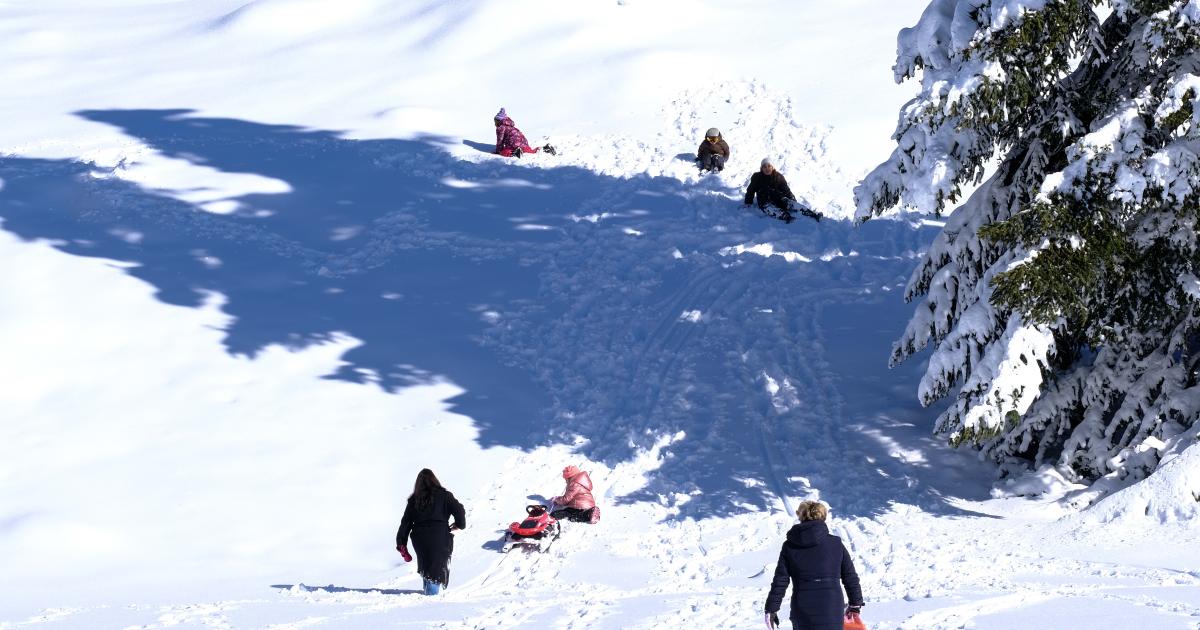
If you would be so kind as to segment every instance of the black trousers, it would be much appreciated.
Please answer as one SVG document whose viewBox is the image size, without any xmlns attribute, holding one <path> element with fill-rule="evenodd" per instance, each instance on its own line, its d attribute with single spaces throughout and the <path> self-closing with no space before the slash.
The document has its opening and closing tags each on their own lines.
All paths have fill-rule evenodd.
<svg viewBox="0 0 1200 630">
<path fill-rule="evenodd" d="M 571 508 L 561 508 L 551 513 L 552 517 L 558 520 L 564 519 L 576 522 L 590 523 L 592 513 L 595 508 L 583 509 Z"/>
<path fill-rule="evenodd" d="M 700 160 L 700 169 L 719 171 L 723 170 L 727 158 L 724 156 L 719 154 L 713 153 Z"/>
<path fill-rule="evenodd" d="M 758 207 L 765 210 L 768 205 L 776 207 L 785 212 L 790 212 L 794 211 L 793 205 L 793 201 L 789 198 L 777 193 L 758 193 L 757 197 L 758 203 Z"/>
</svg>

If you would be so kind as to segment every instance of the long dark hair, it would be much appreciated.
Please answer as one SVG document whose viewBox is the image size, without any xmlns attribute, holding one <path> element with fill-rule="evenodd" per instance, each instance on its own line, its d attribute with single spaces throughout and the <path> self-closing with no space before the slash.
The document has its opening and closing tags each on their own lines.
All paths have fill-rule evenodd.
<svg viewBox="0 0 1200 630">
<path fill-rule="evenodd" d="M 430 469 L 426 468 L 421 470 L 418 474 L 415 481 L 413 493 L 410 497 L 418 506 L 423 507 L 428 506 L 432 499 L 435 490 L 442 489 L 443 487 L 435 475 Z"/>
</svg>

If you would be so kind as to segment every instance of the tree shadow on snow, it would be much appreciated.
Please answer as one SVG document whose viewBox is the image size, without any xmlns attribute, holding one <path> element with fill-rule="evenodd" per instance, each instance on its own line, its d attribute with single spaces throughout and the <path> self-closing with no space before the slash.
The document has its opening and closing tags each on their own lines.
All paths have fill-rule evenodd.
<svg viewBox="0 0 1200 630">
<path fill-rule="evenodd" d="M 82 111 L 83 118 L 116 126 L 167 156 L 229 173 L 250 173 L 287 182 L 288 193 L 240 195 L 231 214 L 215 214 L 106 174 L 86 163 L 0 158 L 2 228 L 28 239 L 51 239 L 66 253 L 136 262 L 128 273 L 155 286 L 160 301 L 195 308 L 212 292 L 226 297 L 222 310 L 234 318 L 226 330 L 225 345 L 231 354 L 253 356 L 271 343 L 300 348 L 343 332 L 363 341 L 344 355 L 345 365 L 328 378 L 378 384 L 388 390 L 448 377 L 468 391 L 453 401 L 455 410 L 479 421 L 484 445 L 521 443 L 529 434 L 510 419 L 538 417 L 548 401 L 523 370 L 513 369 L 479 342 L 489 308 L 537 298 L 537 271 L 507 253 L 510 246 L 547 239 L 543 231 L 522 229 L 515 216 L 544 214 L 556 202 L 548 192 L 532 196 L 517 179 L 491 184 L 492 170 L 470 165 L 456 173 L 485 180 L 472 190 L 445 184 L 450 174 L 432 140 L 351 142 L 328 132 L 226 119 L 191 118 L 186 110 Z M 504 235 L 502 251 L 487 235 Z"/>
<path fill-rule="evenodd" d="M 448 138 L 349 141 L 330 131 L 194 116 L 187 110 L 105 110 L 80 112 L 81 117 L 118 128 L 168 157 L 227 173 L 258 175 L 286 184 L 284 192 L 242 194 L 222 201 L 218 214 L 82 162 L 0 157 L 0 214 L 4 229 L 26 239 L 46 239 L 68 254 L 134 262 L 125 272 L 152 285 L 163 302 L 195 308 L 217 293 L 231 321 L 223 333 L 228 353 L 252 356 L 274 343 L 299 348 L 345 333 L 361 341 L 328 378 L 377 385 L 389 391 L 445 378 L 466 390 L 452 401 L 453 409 L 474 419 L 482 446 L 534 447 L 567 442 L 587 456 L 611 464 L 625 462 L 663 436 L 685 431 L 687 437 L 669 446 L 646 487 L 618 500 L 680 503 L 679 517 L 718 516 L 778 507 L 777 494 L 796 495 L 816 481 L 794 479 L 809 455 L 772 456 L 762 442 L 786 434 L 803 406 L 784 413 L 753 407 L 747 400 L 763 390 L 762 376 L 742 369 L 739 358 L 795 343 L 811 335 L 770 309 L 721 313 L 775 291 L 859 282 L 864 264 L 836 261 L 799 267 L 773 256 L 743 262 L 763 267 L 752 283 L 723 271 L 744 261 L 716 254 L 721 247 L 771 236 L 808 239 L 812 246 L 919 248 L 933 237 L 897 222 L 793 224 L 735 216 L 735 200 L 709 216 L 684 202 L 696 187 L 668 178 L 615 178 L 570 165 L 547 168 L 489 156 L 462 161 L 447 154 Z M 843 504 L 842 513 L 872 513 L 899 499 L 949 511 L 943 496 L 979 495 L 978 484 L 940 485 L 937 471 L 893 463 L 892 453 L 946 452 L 929 435 L 929 413 L 916 409 L 914 373 L 886 376 L 886 352 L 908 315 L 897 293 L 850 300 L 846 311 L 833 297 L 823 303 L 827 329 L 871 327 L 872 349 L 850 330 L 852 352 L 809 381 L 829 390 L 823 411 L 870 415 L 871 409 L 896 407 L 895 415 L 846 420 L 864 423 L 879 435 L 857 438 L 863 456 L 883 463 L 850 463 L 867 487 L 831 482 L 821 496 Z M 746 339 L 704 333 L 706 317 L 785 322 L 769 333 Z M 876 388 L 886 398 L 847 403 L 835 394 L 839 384 Z M 675 235 L 679 221 L 728 222 L 720 228 Z M 747 412 L 777 421 L 764 432 L 747 431 Z M 855 435 L 834 429 L 813 447 L 828 449 Z M 681 309 L 706 308 L 694 321 L 679 321 Z M 813 348 L 813 354 L 836 355 L 839 347 Z M 613 219 L 582 219 L 585 208 Z M 492 146 L 463 140 L 465 145 L 490 153 Z M 799 355 L 790 370 L 809 369 Z M 695 348 L 687 362 L 676 358 L 687 348 Z M 694 383 L 718 384 L 697 391 Z"/>
</svg>

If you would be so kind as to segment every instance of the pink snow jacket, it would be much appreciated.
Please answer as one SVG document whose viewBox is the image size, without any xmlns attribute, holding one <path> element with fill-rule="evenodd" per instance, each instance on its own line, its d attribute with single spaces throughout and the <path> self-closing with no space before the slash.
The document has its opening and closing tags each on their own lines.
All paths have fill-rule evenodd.
<svg viewBox="0 0 1200 630">
<path fill-rule="evenodd" d="M 596 504 L 591 492 L 593 486 L 588 473 L 582 471 L 567 481 L 566 488 L 563 495 L 555 499 L 555 503 L 559 506 L 583 510 L 594 508 Z"/>
<path fill-rule="evenodd" d="M 517 128 L 511 118 L 504 118 L 496 128 L 496 153 L 505 156 L 511 156 L 514 151 L 518 148 L 525 152 L 533 152 L 532 148 L 528 146 L 528 141 L 521 131 Z"/>
</svg>

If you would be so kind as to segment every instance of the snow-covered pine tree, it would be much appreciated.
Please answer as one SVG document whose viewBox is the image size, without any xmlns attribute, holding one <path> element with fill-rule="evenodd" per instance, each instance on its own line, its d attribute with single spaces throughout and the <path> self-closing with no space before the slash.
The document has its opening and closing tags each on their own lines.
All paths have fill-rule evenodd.
<svg viewBox="0 0 1200 630">
<path fill-rule="evenodd" d="M 1008 472 L 1051 464 L 1075 480 L 1126 483 L 1150 473 L 1167 451 L 1195 443 L 1200 427 L 1200 245 L 1197 238 L 1200 203 L 1200 0 L 933 0 L 916 25 L 899 33 L 897 82 L 920 76 L 921 93 L 902 108 L 893 154 L 855 189 L 859 221 L 901 206 L 940 214 L 968 186 L 979 186 L 949 218 L 910 280 L 906 298 L 921 301 L 892 354 L 893 365 L 932 344 L 936 346 L 918 392 L 927 405 L 959 389 L 955 401 L 937 421 L 952 443 L 974 445 Z"/>
</svg>

